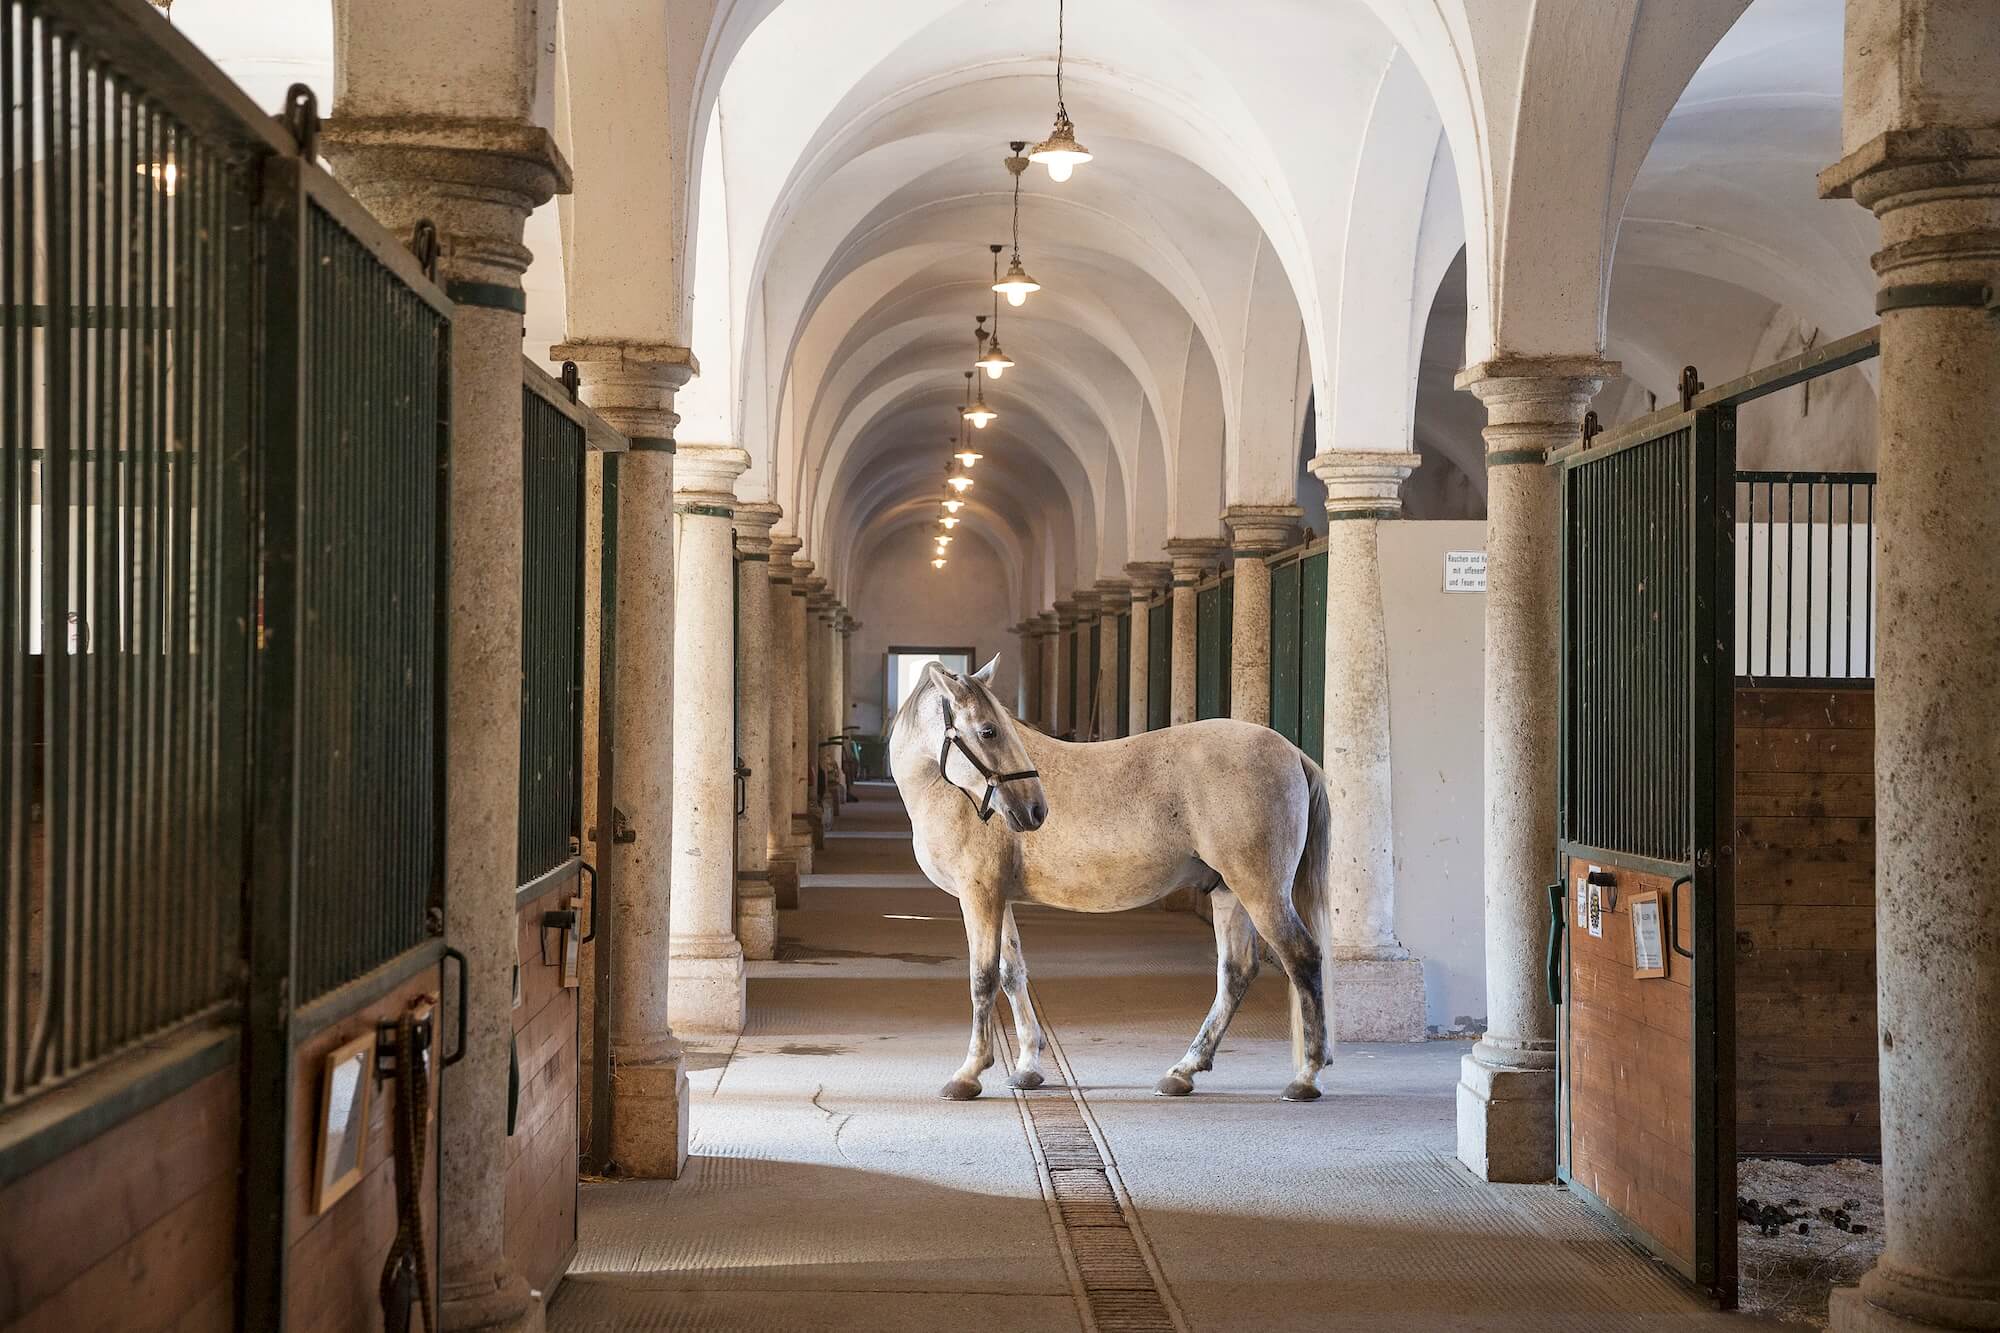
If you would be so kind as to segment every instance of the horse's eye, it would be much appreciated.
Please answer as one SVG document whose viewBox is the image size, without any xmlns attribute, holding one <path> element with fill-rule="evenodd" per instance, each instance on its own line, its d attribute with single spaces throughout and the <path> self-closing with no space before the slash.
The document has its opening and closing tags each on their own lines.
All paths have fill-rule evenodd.
<svg viewBox="0 0 2000 1333">
<path fill-rule="evenodd" d="M 998 731 L 991 725 L 981 726 L 979 733 L 980 737 L 985 740 L 991 740 L 996 738 Z"/>
</svg>

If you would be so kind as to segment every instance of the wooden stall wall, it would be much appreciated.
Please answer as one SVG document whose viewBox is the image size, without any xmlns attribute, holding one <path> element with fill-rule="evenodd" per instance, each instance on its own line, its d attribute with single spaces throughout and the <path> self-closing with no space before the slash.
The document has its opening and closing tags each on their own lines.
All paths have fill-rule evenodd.
<svg viewBox="0 0 2000 1333">
<path fill-rule="evenodd" d="M 516 1270 L 547 1297 L 566 1269 L 576 1246 L 578 1166 L 578 988 L 562 986 L 560 931 L 546 931 L 548 965 L 543 964 L 542 912 L 559 908 L 575 881 L 568 881 L 561 892 L 547 893 L 518 910 L 518 936 L 522 1002 L 513 1012 L 520 1089 L 514 1131 L 508 1143 L 506 1251 Z"/>
<path fill-rule="evenodd" d="M 1632 895 L 1657 890 L 1665 911 L 1671 879 L 1598 862 L 1616 876 L 1616 903 L 1602 915 L 1601 936 L 1592 936 L 1576 914 L 1578 887 L 1593 866 L 1573 860 L 1566 899 L 1569 990 L 1564 1006 L 1566 1095 L 1560 1143 L 1569 1177 L 1654 1238 L 1661 1246 L 1691 1266 L 1694 1262 L 1694 1185 L 1692 999 L 1690 963 L 1669 948 L 1665 978 L 1635 978 L 1630 899 Z M 1681 887 L 1676 936 L 1682 949 L 1692 949 L 1693 889 Z"/>
<path fill-rule="evenodd" d="M 1738 1075 L 1737 1145 L 1743 1155 L 1874 1155 L 1880 1153 L 1874 911 L 1874 701 L 1871 689 L 1739 688 L 1736 693 L 1735 810 Z"/>
<path fill-rule="evenodd" d="M 144 1312 L 145 1327 L 224 1331 L 234 1327 L 239 1145 L 239 1067 L 233 1056 L 224 1066 L 82 1146 L 43 1164 L 0 1189 L 0 1325 L 12 1333 L 55 1333 L 133 1327 L 136 1312 Z"/>
<path fill-rule="evenodd" d="M 297 1046 L 294 1064 L 286 1210 L 287 1257 L 285 1302 L 288 1333 L 343 1333 L 384 1328 L 379 1292 L 382 1271 L 398 1227 L 394 1123 L 393 1114 L 402 1083 L 390 1078 L 374 1086 L 369 1106 L 363 1178 L 321 1213 L 313 1213 L 314 1177 L 325 1057 L 345 1043 L 376 1031 L 376 1023 L 393 1021 L 414 1004 L 427 1001 L 436 1013 L 441 980 L 437 971 L 427 969 L 380 999 L 316 1032 Z M 440 1269 L 437 1228 L 437 1109 L 439 1086 L 434 1072 L 422 1194 L 433 1289 Z M 449 1033 L 433 1038 L 449 1047 Z M 433 1070 L 442 1054 L 434 1044 Z"/>
</svg>

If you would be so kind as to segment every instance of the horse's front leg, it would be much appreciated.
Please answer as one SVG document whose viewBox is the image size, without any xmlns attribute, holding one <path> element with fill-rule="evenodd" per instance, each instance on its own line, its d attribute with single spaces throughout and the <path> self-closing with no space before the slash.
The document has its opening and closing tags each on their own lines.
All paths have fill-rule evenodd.
<svg viewBox="0 0 2000 1333">
<path fill-rule="evenodd" d="M 1193 1075 L 1211 1068 L 1215 1052 L 1258 969 L 1255 928 L 1232 892 L 1219 888 L 1210 894 L 1217 948 L 1217 990 L 1214 1002 L 1183 1059 L 1158 1081 L 1154 1092 L 1164 1096 L 1185 1096 L 1193 1090 Z"/>
<path fill-rule="evenodd" d="M 993 1063 L 991 1023 L 994 999 L 999 983 L 1001 942 L 1005 908 L 997 895 L 968 893 L 961 895 L 961 908 L 968 941 L 972 1023 L 967 1059 L 939 1094 L 949 1100 L 975 1099 L 981 1091 L 980 1076 Z"/>
<path fill-rule="evenodd" d="M 1015 1072 L 1010 1081 L 1015 1088 L 1030 1089 L 1041 1086 L 1045 1080 L 1041 1064 L 1041 1056 L 1047 1044 L 1028 990 L 1028 978 L 1016 923 L 1010 905 L 1004 911 L 1003 939 L 999 967 L 1000 983 L 1013 1009 L 1020 1051 Z"/>
</svg>

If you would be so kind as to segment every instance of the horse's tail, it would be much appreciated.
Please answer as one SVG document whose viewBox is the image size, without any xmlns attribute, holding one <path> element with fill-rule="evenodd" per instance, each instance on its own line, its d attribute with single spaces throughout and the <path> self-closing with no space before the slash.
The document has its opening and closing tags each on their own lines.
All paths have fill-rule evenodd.
<svg viewBox="0 0 2000 1333">
<path fill-rule="evenodd" d="M 1309 756 L 1299 753 L 1307 785 L 1307 836 L 1294 878 L 1292 898 L 1294 908 L 1314 940 L 1319 958 L 1322 1000 L 1328 1023 L 1327 1042 L 1332 1043 L 1331 1018 L 1333 1000 L 1331 959 L 1332 909 L 1329 881 L 1331 822 L 1330 799 L 1324 773 Z M 1305 1056 L 1302 1011 L 1294 988 L 1291 1025 L 1294 1061 L 1302 1061 Z"/>
</svg>

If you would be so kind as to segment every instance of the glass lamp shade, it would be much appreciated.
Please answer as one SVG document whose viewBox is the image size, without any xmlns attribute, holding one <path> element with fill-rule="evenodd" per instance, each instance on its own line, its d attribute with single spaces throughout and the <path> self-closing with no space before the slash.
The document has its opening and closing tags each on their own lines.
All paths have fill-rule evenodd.
<svg viewBox="0 0 2000 1333">
<path fill-rule="evenodd" d="M 1035 147 L 1029 154 L 1029 160 L 1043 164 L 1048 168 L 1051 180 L 1059 183 L 1069 180 L 1075 166 L 1092 161 L 1092 154 L 1076 140 L 1073 124 L 1064 109 L 1059 108 L 1051 135 Z"/>
<path fill-rule="evenodd" d="M 1040 289 L 1041 285 L 1028 274 L 1017 257 L 1012 261 L 1006 274 L 993 285 L 993 290 L 1005 296 L 1011 306 L 1019 307 L 1024 304 L 1027 296 Z"/>
</svg>

